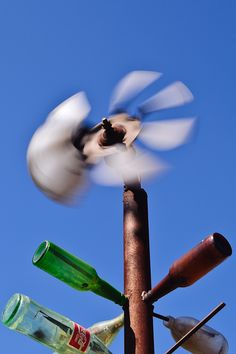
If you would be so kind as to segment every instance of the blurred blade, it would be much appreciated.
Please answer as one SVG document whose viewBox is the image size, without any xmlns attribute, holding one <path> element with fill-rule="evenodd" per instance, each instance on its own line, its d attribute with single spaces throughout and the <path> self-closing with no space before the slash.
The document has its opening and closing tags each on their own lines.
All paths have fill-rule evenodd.
<svg viewBox="0 0 236 354">
<path fill-rule="evenodd" d="M 161 75 L 161 73 L 150 71 L 133 71 L 128 74 L 123 78 L 119 81 L 113 92 L 110 103 L 109 110 L 109 114 L 113 114 L 119 112 L 124 111 L 130 101 L 140 94 L 144 89 L 158 79 Z"/>
<path fill-rule="evenodd" d="M 157 111 L 163 109 L 171 108 L 183 105 L 192 101 L 193 100 L 193 96 L 190 90 L 181 82 L 177 81 L 168 86 L 144 102 L 139 106 L 139 110 L 141 114 L 146 114 Z"/>
<path fill-rule="evenodd" d="M 86 95 L 84 92 L 79 92 L 66 100 L 56 107 L 49 115 L 46 122 L 48 123 L 59 124 L 67 126 L 68 125 L 73 127 L 81 123 L 87 116 L 90 112 L 91 108 Z"/>
<path fill-rule="evenodd" d="M 82 158 L 82 154 L 75 148 L 72 142 L 73 134 L 79 125 L 89 112 L 90 108 L 83 91 L 65 101 L 52 111 L 43 125 L 37 129 L 30 142 L 27 153 L 27 160 L 30 173 L 35 183 L 48 197 L 62 203 L 70 203 L 78 192 L 84 185 L 84 176 L 85 164 Z"/>
<path fill-rule="evenodd" d="M 50 131 L 41 130 L 36 132 L 29 146 L 27 154 L 27 160 L 30 173 L 37 186 L 50 198 L 64 204 L 72 203 L 75 196 L 84 185 L 85 181 L 84 173 L 85 165 L 78 150 L 74 148 L 72 144 L 61 144 L 61 141 L 57 142 L 55 140 L 49 141 L 47 135 L 50 135 Z M 45 144 L 42 144 L 43 135 L 45 138 Z M 41 142 L 38 144 L 38 139 Z"/>
<path fill-rule="evenodd" d="M 140 133 L 139 137 L 144 143 L 150 147 L 162 150 L 166 150 L 175 148 L 183 144 L 188 142 L 192 134 L 196 119 L 197 118 L 187 118 L 166 120 L 155 122 L 148 122 L 143 124 L 143 128 Z"/>
<path fill-rule="evenodd" d="M 137 182 L 137 177 L 142 179 L 150 177 L 154 175 L 159 175 L 165 171 L 166 171 L 169 166 L 167 164 L 156 158 L 155 159 L 150 155 L 140 150 L 136 151 L 133 149 L 129 149 L 107 157 L 98 165 L 92 170 L 91 175 L 92 178 L 96 183 L 104 185 L 112 185 L 131 184 Z"/>
</svg>

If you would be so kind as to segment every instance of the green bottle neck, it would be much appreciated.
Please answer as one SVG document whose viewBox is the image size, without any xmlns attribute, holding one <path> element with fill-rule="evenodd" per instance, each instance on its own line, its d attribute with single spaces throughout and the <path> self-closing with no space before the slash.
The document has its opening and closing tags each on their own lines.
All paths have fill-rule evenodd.
<svg viewBox="0 0 236 354">
<path fill-rule="evenodd" d="M 124 306 L 125 302 L 126 304 L 127 299 L 124 294 L 123 294 L 116 289 L 108 283 L 102 279 L 100 278 L 99 277 L 98 281 L 92 290 L 94 293 L 112 301 L 121 306 Z"/>
</svg>

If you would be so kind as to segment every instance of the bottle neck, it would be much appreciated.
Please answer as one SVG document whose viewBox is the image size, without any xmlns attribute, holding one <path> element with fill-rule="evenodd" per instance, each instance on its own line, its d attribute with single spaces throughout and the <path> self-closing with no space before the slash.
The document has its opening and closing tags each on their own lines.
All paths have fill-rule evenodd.
<svg viewBox="0 0 236 354">
<path fill-rule="evenodd" d="M 115 328 L 119 329 L 123 327 L 124 323 L 124 314 L 123 312 L 113 320 L 114 322 Z"/>
<path fill-rule="evenodd" d="M 159 283 L 153 288 L 149 291 L 143 296 L 143 300 L 146 302 L 148 302 L 152 303 L 156 301 L 170 292 L 174 290 L 178 287 L 180 286 L 178 281 L 177 280 L 173 278 L 168 274 L 165 278 L 162 279 L 160 283 Z"/>
<path fill-rule="evenodd" d="M 120 292 L 105 281 L 102 279 L 100 277 L 96 285 L 92 290 L 94 293 L 112 301 L 121 306 L 123 306 L 126 302 L 127 299 L 126 299 L 125 295 Z"/>
</svg>

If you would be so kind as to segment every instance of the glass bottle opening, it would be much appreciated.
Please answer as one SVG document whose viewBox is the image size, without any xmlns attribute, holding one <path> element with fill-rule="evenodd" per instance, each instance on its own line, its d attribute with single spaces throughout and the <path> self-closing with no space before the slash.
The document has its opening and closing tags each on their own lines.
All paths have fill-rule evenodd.
<svg viewBox="0 0 236 354">
<path fill-rule="evenodd" d="M 8 326 L 15 318 L 18 311 L 19 310 L 22 299 L 22 296 L 19 294 L 14 294 L 9 300 L 6 306 L 2 316 L 2 322 L 6 325 Z"/>
<path fill-rule="evenodd" d="M 222 255 L 227 256 L 225 257 L 231 256 L 232 252 L 232 250 L 231 246 L 225 237 L 219 233 L 214 233 L 213 236 L 215 246 Z"/>
<path fill-rule="evenodd" d="M 36 264 L 44 255 L 48 250 L 50 246 L 50 243 L 48 241 L 44 241 L 44 242 L 40 244 L 40 245 L 35 252 L 32 260 L 33 264 Z"/>
</svg>

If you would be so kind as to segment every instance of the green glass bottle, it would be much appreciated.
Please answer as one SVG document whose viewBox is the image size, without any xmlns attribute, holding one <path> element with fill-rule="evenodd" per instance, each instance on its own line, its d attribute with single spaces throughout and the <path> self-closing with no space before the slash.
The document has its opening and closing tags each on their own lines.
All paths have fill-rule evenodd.
<svg viewBox="0 0 236 354">
<path fill-rule="evenodd" d="M 49 241 L 44 241 L 35 252 L 32 260 L 33 264 L 76 289 L 82 291 L 87 291 L 89 290 L 122 306 L 126 303 L 126 297 L 108 283 L 99 277 L 95 269 L 81 259 L 73 255 Z"/>
<path fill-rule="evenodd" d="M 41 343 L 60 354 L 77 354 L 81 353 L 92 354 L 112 354 L 104 344 L 92 333 L 78 324 L 67 318 L 38 304 L 25 295 L 19 294 L 15 294 L 9 299 L 2 316 L 2 321 L 6 326 L 23 334 Z"/>
</svg>

